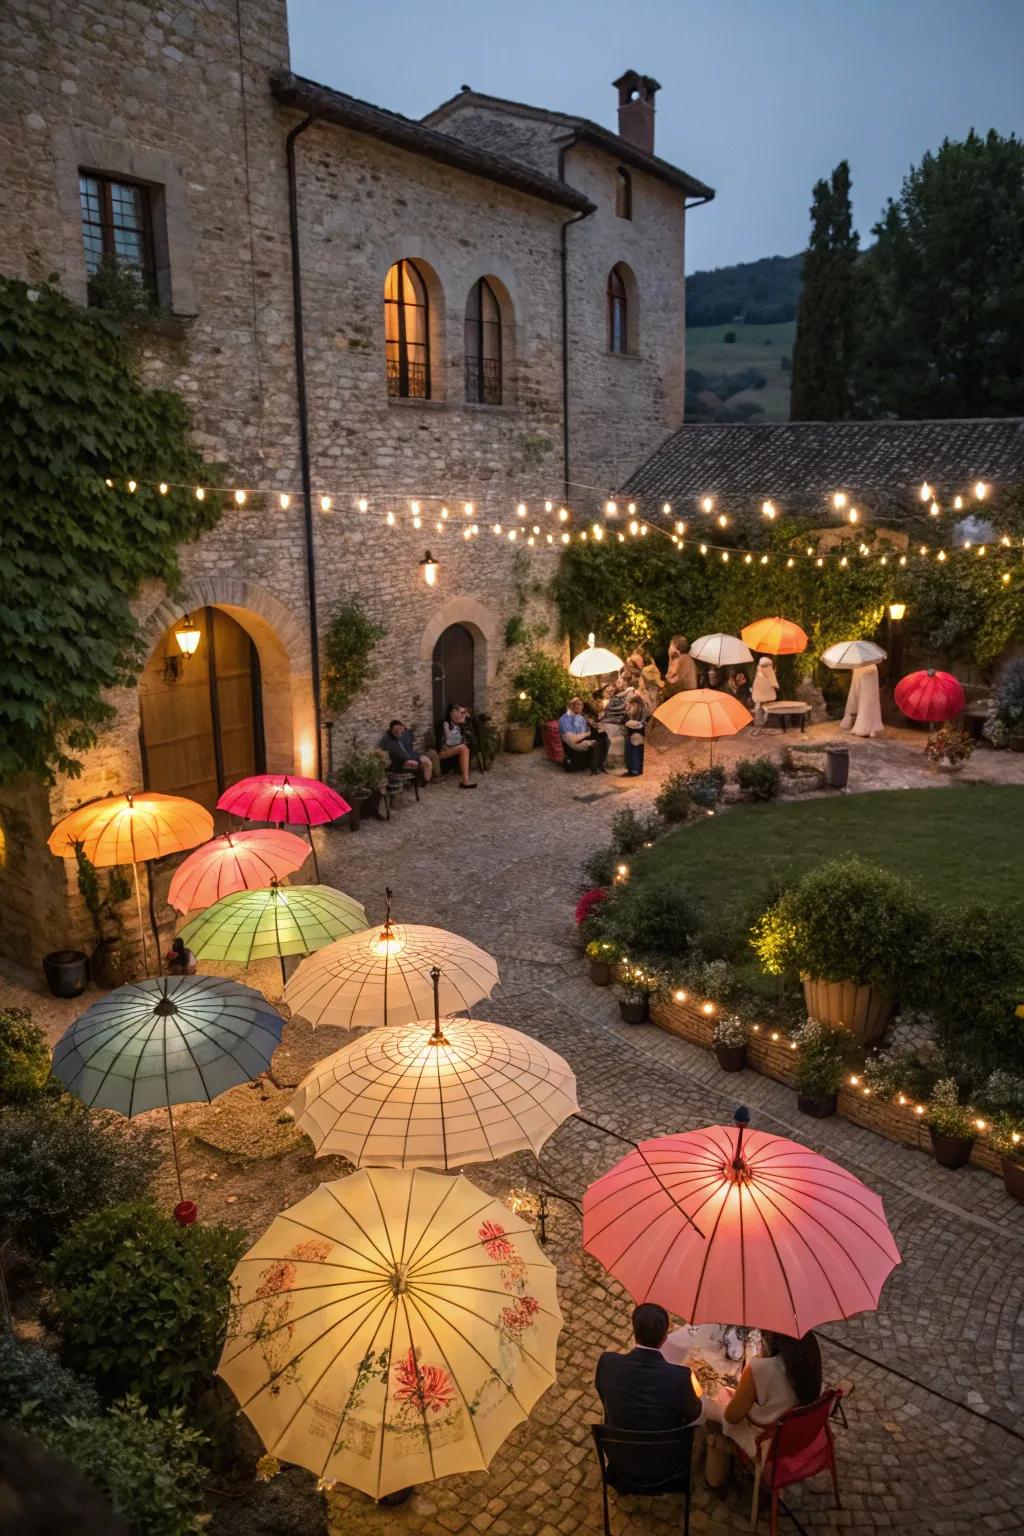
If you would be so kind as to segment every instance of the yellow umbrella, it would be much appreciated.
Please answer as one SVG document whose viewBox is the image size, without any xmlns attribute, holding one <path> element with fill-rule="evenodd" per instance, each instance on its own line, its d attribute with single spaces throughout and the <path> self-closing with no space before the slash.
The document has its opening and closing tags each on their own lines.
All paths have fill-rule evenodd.
<svg viewBox="0 0 1024 1536">
<path fill-rule="evenodd" d="M 555 1352 L 561 1324 L 554 1267 L 542 1254 L 528 1225 L 466 1179 L 420 1170 L 372 1169 L 323 1185 L 278 1217 L 238 1264 L 232 1278 L 235 1303 L 230 1331 L 218 1369 L 271 1454 L 311 1470 L 322 1479 L 347 1483 L 373 1498 L 444 1476 L 485 1469 L 503 1441 L 555 1379 Z"/>
<path fill-rule="evenodd" d="M 148 975 L 149 967 L 136 863 L 184 851 L 208 840 L 213 834 L 213 817 L 200 804 L 185 798 L 147 791 L 106 797 L 77 808 L 56 824 L 47 842 L 52 853 L 59 857 L 74 857 L 76 843 L 81 845 L 87 858 L 98 868 L 132 863 L 144 961 Z"/>
</svg>

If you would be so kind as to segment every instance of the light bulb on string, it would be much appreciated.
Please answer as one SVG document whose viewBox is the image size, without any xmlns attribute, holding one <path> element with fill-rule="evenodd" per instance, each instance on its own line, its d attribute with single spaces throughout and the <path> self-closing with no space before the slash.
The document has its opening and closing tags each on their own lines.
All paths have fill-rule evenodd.
<svg viewBox="0 0 1024 1536">
<path fill-rule="evenodd" d="M 937 517 L 940 515 L 940 508 L 937 502 L 933 500 L 930 505 L 929 510 L 930 516 Z"/>
<path fill-rule="evenodd" d="M 856 524 L 859 520 L 859 513 L 856 508 L 850 507 L 848 514 L 848 519 L 851 524 Z"/>
<path fill-rule="evenodd" d="M 677 521 L 675 525 L 675 532 L 679 535 L 684 535 L 686 531 L 686 525 L 684 521 Z"/>
<path fill-rule="evenodd" d="M 357 502 L 357 507 L 360 513 L 364 514 L 368 511 L 369 505 L 368 499 L 364 496 L 359 498 Z"/>
<path fill-rule="evenodd" d="M 331 497 L 327 495 L 323 495 L 320 499 L 320 507 L 323 512 L 330 512 L 332 505 L 332 501 Z"/>
<path fill-rule="evenodd" d="M 617 503 L 613 500 L 608 500 L 605 505 L 605 512 L 607 516 L 613 517 L 617 515 L 618 510 Z"/>
<path fill-rule="evenodd" d="M 442 506 L 440 514 L 441 521 L 447 521 L 449 517 L 449 511 L 446 506 Z"/>
<path fill-rule="evenodd" d="M 561 506 L 558 513 L 559 522 L 563 523 L 567 522 L 569 518 L 569 513 L 567 509 Z M 548 503 L 545 504 L 546 509 L 550 508 Z"/>
<path fill-rule="evenodd" d="M 647 535 L 648 530 L 648 524 L 641 524 L 640 529 L 640 534 L 642 537 Z"/>
<path fill-rule="evenodd" d="M 290 494 L 283 492 L 279 496 L 279 504 L 281 510 L 288 510 L 290 503 Z"/>
<path fill-rule="evenodd" d="M 979 480 L 974 487 L 974 494 L 977 500 L 984 500 L 988 492 L 988 487 L 985 482 Z"/>
<path fill-rule="evenodd" d="M 701 504 L 702 510 L 706 513 L 712 513 L 714 506 L 714 502 L 712 496 L 706 496 L 702 498 Z"/>
<path fill-rule="evenodd" d="M 635 503 L 631 501 L 627 505 L 627 513 L 632 516 L 636 511 L 636 507 Z"/>
<path fill-rule="evenodd" d="M 234 493 L 234 500 L 238 506 L 244 506 L 246 499 L 246 491 L 237 488 Z M 132 483 L 130 481 L 129 484 L 130 488 L 134 488 Z"/>
<path fill-rule="evenodd" d="M 701 543 L 699 547 L 699 552 L 702 556 L 706 556 L 707 552 L 707 544 Z"/>
<path fill-rule="evenodd" d="M 195 498 L 200 501 L 203 501 L 205 497 L 205 490 L 202 486 L 196 488 L 195 493 Z"/>
<path fill-rule="evenodd" d="M 167 482 L 160 482 L 158 488 L 160 495 L 167 495 L 169 487 Z"/>
<path fill-rule="evenodd" d="M 718 517 L 717 521 L 719 526 L 724 529 L 728 524 L 728 518 L 726 514 L 722 513 Z"/>
<path fill-rule="evenodd" d="M 963 497 L 960 495 L 956 495 L 954 499 L 953 506 L 956 511 L 962 510 L 963 506 Z"/>
<path fill-rule="evenodd" d="M 544 508 L 545 512 L 550 513 L 553 509 L 553 504 L 551 500 L 545 500 L 544 504 Z"/>
<path fill-rule="evenodd" d="M 388 526 L 395 526 L 396 519 L 394 513 L 389 510 L 386 515 L 386 519 L 385 520 Z"/>
<path fill-rule="evenodd" d="M 924 481 L 921 486 L 919 494 L 921 502 L 927 502 L 931 500 L 933 495 L 932 488 L 928 482 Z"/>
<path fill-rule="evenodd" d="M 671 504 L 667 501 L 662 504 L 662 511 L 663 515 L 668 516 L 671 514 Z"/>
<path fill-rule="evenodd" d="M 525 503 L 521 502 L 516 505 L 516 515 L 521 518 L 525 518 L 527 514 L 527 508 Z"/>
<path fill-rule="evenodd" d="M 774 520 L 776 516 L 776 508 L 771 500 L 765 500 L 762 504 L 761 510 L 763 515 L 770 520 Z"/>
<path fill-rule="evenodd" d="M 841 510 L 847 505 L 847 497 L 845 493 L 838 491 L 833 494 L 833 505 L 836 510 Z"/>
<path fill-rule="evenodd" d="M 629 531 L 631 535 L 636 536 L 639 524 L 634 520 L 629 523 Z"/>
<path fill-rule="evenodd" d="M 570 540 L 570 536 L 568 532 L 564 532 L 560 535 L 561 541 L 564 545 L 569 544 Z"/>
<path fill-rule="evenodd" d="M 761 558 L 761 565 L 766 566 L 769 562 L 769 556 L 765 553 Z"/>
<path fill-rule="evenodd" d="M 134 479 L 130 479 L 127 483 L 127 487 L 130 493 L 134 493 L 137 488 L 137 483 Z"/>
<path fill-rule="evenodd" d="M 472 517 L 474 513 L 474 504 L 471 502 L 465 502 L 463 508 L 463 514 L 468 517 Z"/>
<path fill-rule="evenodd" d="M 502 527 L 500 523 L 495 523 L 493 526 L 493 531 L 495 535 L 500 536 L 502 532 Z"/>
</svg>

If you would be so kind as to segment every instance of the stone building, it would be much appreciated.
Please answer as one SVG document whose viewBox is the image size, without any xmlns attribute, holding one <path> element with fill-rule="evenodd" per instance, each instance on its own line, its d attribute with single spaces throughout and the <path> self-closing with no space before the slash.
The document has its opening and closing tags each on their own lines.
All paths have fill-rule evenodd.
<svg viewBox="0 0 1024 1536">
<path fill-rule="evenodd" d="M 184 0 L 174 7 L 123 0 L 7 0 L 0 23 L 0 209 L 4 274 L 42 281 L 55 272 L 66 292 L 86 303 L 91 277 L 114 261 L 136 267 L 158 310 L 136 341 L 143 376 L 184 396 L 204 455 L 227 464 L 247 498 L 182 555 L 184 591 L 172 604 L 159 589 L 141 593 L 136 609 L 150 658 L 137 688 L 117 697 L 118 718 L 74 782 L 0 790 L 7 858 L 0 881 L 8 918 L 3 947 L 25 958 L 74 938 L 65 869 L 37 852 L 49 821 L 91 797 L 146 785 L 213 803 L 227 783 L 253 770 L 328 771 L 328 743 L 316 688 L 324 633 L 338 607 L 355 602 L 382 628 L 377 677 L 333 731 L 334 757 L 399 714 L 423 733 L 454 692 L 500 716 L 505 623 L 515 614 L 547 615 L 543 589 L 557 555 L 560 506 L 588 511 L 683 420 L 685 209 L 713 193 L 653 155 L 654 81 L 630 72 L 619 81 L 619 131 L 464 91 L 419 123 L 290 73 L 285 0 Z M 173 631 L 187 611 L 202 632 L 196 656 L 182 665 Z M 431 550 L 439 577 L 428 587 L 422 563 Z"/>
</svg>

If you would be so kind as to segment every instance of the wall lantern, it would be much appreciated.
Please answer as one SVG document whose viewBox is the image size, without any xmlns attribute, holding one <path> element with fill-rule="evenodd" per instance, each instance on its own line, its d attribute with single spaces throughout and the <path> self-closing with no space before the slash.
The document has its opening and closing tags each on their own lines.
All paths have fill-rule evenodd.
<svg viewBox="0 0 1024 1536">
<path fill-rule="evenodd" d="M 438 563 L 428 549 L 418 564 L 423 574 L 423 579 L 428 587 L 434 587 L 437 581 Z"/>
<path fill-rule="evenodd" d="M 182 656 L 188 658 L 196 654 L 201 638 L 201 631 L 192 621 L 190 615 L 186 614 L 180 625 L 175 630 L 175 639 Z"/>
<path fill-rule="evenodd" d="M 902 620 L 906 611 L 906 604 L 902 602 L 893 602 L 889 604 L 889 615 L 891 620 L 896 621 Z"/>
</svg>

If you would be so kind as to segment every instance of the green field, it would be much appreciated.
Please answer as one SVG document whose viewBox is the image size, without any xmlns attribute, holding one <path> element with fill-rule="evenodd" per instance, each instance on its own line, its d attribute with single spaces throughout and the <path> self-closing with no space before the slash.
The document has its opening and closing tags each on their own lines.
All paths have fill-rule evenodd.
<svg viewBox="0 0 1024 1536">
<path fill-rule="evenodd" d="M 686 366 L 711 375 L 738 371 L 749 366 L 755 367 L 765 374 L 768 382 L 763 389 L 745 391 L 733 397 L 731 401 L 749 400 L 761 407 L 765 415 L 757 420 L 784 421 L 789 420 L 790 374 L 782 371 L 780 364 L 783 357 L 792 358 L 796 322 L 772 325 L 752 325 L 733 323 L 716 326 L 688 328 L 686 334 Z M 736 334 L 736 343 L 724 343 L 723 338 L 727 332 Z"/>
<path fill-rule="evenodd" d="M 1021 850 L 1024 845 L 1024 787 L 964 785 L 941 789 L 880 791 L 833 798 L 738 807 L 671 833 L 631 860 L 631 882 L 672 879 L 686 891 L 700 920 L 701 946 L 710 954 L 745 956 L 748 927 L 784 885 L 827 858 L 853 853 L 921 882 L 934 902 L 951 906 L 985 902 L 1005 909 L 1008 923 L 1020 922 L 1024 888 L 1021 878 Z"/>
</svg>

